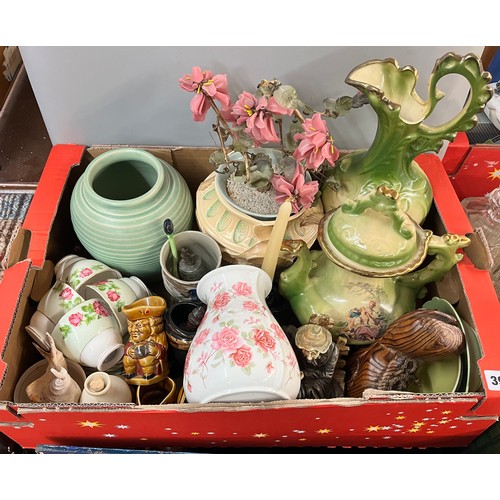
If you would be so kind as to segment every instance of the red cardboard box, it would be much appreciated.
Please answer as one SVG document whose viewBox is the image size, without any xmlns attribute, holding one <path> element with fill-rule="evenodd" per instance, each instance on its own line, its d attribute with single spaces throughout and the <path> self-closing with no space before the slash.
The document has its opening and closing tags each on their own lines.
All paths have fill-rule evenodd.
<svg viewBox="0 0 500 500">
<path fill-rule="evenodd" d="M 460 315 L 478 332 L 484 356 L 478 362 L 484 390 L 474 393 L 422 394 L 404 392 L 367 391 L 362 398 L 340 398 L 328 400 L 298 400 L 283 402 L 232 404 L 173 404 L 152 406 L 131 404 L 16 404 L 12 402 L 15 385 L 24 371 L 40 358 L 25 330 L 52 269 L 50 264 L 69 252 L 64 243 L 71 239 L 72 230 L 69 215 L 69 201 L 72 187 L 92 158 L 107 148 L 75 145 L 57 145 L 52 149 L 16 245 L 16 263 L 6 270 L 0 288 L 2 311 L 0 318 L 0 430 L 24 448 L 33 449 L 38 445 L 63 445 L 136 449 L 176 447 L 187 448 L 214 447 L 460 447 L 465 446 L 499 419 L 500 411 L 500 344 L 497 337 L 500 307 L 488 272 L 475 267 L 467 252 L 462 261 L 430 293 L 447 299 L 455 305 Z M 438 156 L 424 153 L 417 160 L 429 177 L 434 191 L 435 205 L 426 222 L 438 235 L 447 232 L 463 234 L 473 231 Z M 193 192 L 210 171 L 208 160 L 210 148 L 144 148 L 168 161 L 184 175 Z"/>
<path fill-rule="evenodd" d="M 500 146 L 497 144 L 480 144 L 470 145 L 467 136 L 464 132 L 459 132 L 453 142 L 449 144 L 442 160 L 443 165 L 460 200 L 471 197 L 481 197 L 500 186 Z"/>
</svg>

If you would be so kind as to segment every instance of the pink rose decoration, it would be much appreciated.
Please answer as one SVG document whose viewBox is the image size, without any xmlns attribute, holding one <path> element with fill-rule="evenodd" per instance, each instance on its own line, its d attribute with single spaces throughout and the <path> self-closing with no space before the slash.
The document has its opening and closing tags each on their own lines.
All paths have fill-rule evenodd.
<svg viewBox="0 0 500 500">
<path fill-rule="evenodd" d="M 83 317 L 82 313 L 78 312 L 79 313 L 74 313 L 70 315 L 68 319 L 71 325 L 75 326 L 76 327 L 80 324 L 83 319 Z"/>
<path fill-rule="evenodd" d="M 79 276 L 83 278 L 89 276 L 93 274 L 93 271 L 89 268 L 84 268 L 84 269 L 80 271 Z"/>
<path fill-rule="evenodd" d="M 259 329 L 254 329 L 253 334 L 253 339 L 256 345 L 261 349 L 266 352 L 274 350 L 276 346 L 276 342 L 274 338 L 265 330 Z"/>
<path fill-rule="evenodd" d="M 120 295 L 114 291 L 112 290 L 111 290 L 107 292 L 107 297 L 108 295 L 109 300 L 113 302 L 118 300 L 120 299 Z"/>
<path fill-rule="evenodd" d="M 232 286 L 233 292 L 234 290 L 235 295 L 240 296 L 247 296 L 252 294 L 252 288 L 247 284 L 243 282 L 239 282 Z"/>
<path fill-rule="evenodd" d="M 245 368 L 250 364 L 252 357 L 252 353 L 250 347 L 246 345 L 239 348 L 230 356 L 234 363 L 240 367 Z"/>
<path fill-rule="evenodd" d="M 92 306 L 96 314 L 100 316 L 107 317 L 109 314 L 107 310 L 102 303 L 98 301 L 94 301 L 92 304 Z"/>
<path fill-rule="evenodd" d="M 211 106 L 211 99 L 219 101 L 225 110 L 230 106 L 230 98 L 228 92 L 228 88 L 227 75 L 223 74 L 214 75 L 210 70 L 203 71 L 197 66 L 192 68 L 192 73 L 184 75 L 179 81 L 180 87 L 185 90 L 191 92 L 195 92 L 195 96 L 191 100 L 190 106 L 193 116 L 193 121 L 204 121 L 207 113 Z"/>
<path fill-rule="evenodd" d="M 318 181 L 305 182 L 305 176 L 301 166 L 297 163 L 293 179 L 290 183 L 284 176 L 275 174 L 271 179 L 272 185 L 276 192 L 276 200 L 278 204 L 282 204 L 285 200 L 290 200 L 294 212 L 298 212 L 302 207 L 307 208 L 311 206 L 319 189 L 319 185 Z"/>
<path fill-rule="evenodd" d="M 185 360 L 184 369 L 183 371 L 184 375 L 190 374 L 189 373 L 189 369 L 188 369 L 191 356 L 191 350 L 188 350 Z"/>
<path fill-rule="evenodd" d="M 260 305 L 252 301 L 245 301 L 243 304 L 243 309 L 244 309 L 248 311 L 254 311 L 259 310 Z"/>
<path fill-rule="evenodd" d="M 295 141 L 301 141 L 299 145 L 293 154 L 294 158 L 300 163 L 304 159 L 307 168 L 317 170 L 321 165 L 325 161 L 333 166 L 339 155 L 338 149 L 334 146 L 332 137 L 327 128 L 326 122 L 322 120 L 320 114 L 316 112 L 311 119 L 306 119 L 302 125 L 304 132 L 293 135 Z"/>
<path fill-rule="evenodd" d="M 267 373 L 271 374 L 274 370 L 275 368 L 272 362 L 271 361 L 267 363 L 266 368 Z"/>
<path fill-rule="evenodd" d="M 194 343 L 195 345 L 199 345 L 204 343 L 207 337 L 210 332 L 210 329 L 206 328 L 197 333 L 194 339 Z"/>
<path fill-rule="evenodd" d="M 282 329 L 278 324 L 274 323 L 273 322 L 270 326 L 270 327 L 278 338 L 282 339 L 286 338 L 285 334 Z"/>
<path fill-rule="evenodd" d="M 59 295 L 63 300 L 69 300 L 73 297 L 73 293 L 71 289 L 70 288 L 66 288 L 62 290 Z"/>
<path fill-rule="evenodd" d="M 242 346 L 244 342 L 241 338 L 237 329 L 229 327 L 224 327 L 218 332 L 214 334 L 211 348 L 212 347 L 215 350 L 222 350 L 230 354 L 236 352 L 236 350 Z"/>
<path fill-rule="evenodd" d="M 230 296 L 228 292 L 223 292 L 219 294 L 215 297 L 215 298 L 213 306 L 215 309 L 220 309 L 224 308 L 228 304 L 230 300 Z"/>
</svg>

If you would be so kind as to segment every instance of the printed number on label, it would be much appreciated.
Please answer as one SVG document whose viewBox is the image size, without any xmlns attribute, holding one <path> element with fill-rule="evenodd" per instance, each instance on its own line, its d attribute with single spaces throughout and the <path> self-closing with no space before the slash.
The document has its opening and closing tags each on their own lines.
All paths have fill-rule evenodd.
<svg viewBox="0 0 500 500">
<path fill-rule="evenodd" d="M 484 373 L 486 380 L 488 388 L 493 391 L 500 391 L 500 370 L 485 370 Z"/>
</svg>

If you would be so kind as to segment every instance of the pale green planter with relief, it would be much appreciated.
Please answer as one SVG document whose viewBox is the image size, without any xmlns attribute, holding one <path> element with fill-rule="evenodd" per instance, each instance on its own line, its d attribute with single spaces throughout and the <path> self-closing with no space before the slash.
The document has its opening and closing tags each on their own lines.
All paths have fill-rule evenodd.
<svg viewBox="0 0 500 500">
<path fill-rule="evenodd" d="M 168 218 L 173 221 L 175 233 L 191 229 L 194 218 L 194 205 L 187 183 L 177 170 L 145 150 L 133 148 L 118 148 L 99 155 L 91 162 L 77 182 L 71 196 L 70 210 L 73 227 L 81 243 L 94 258 L 118 270 L 124 275 L 133 275 L 146 280 L 161 279 L 159 257 L 161 248 L 167 238 L 163 229 L 163 221 Z"/>
</svg>

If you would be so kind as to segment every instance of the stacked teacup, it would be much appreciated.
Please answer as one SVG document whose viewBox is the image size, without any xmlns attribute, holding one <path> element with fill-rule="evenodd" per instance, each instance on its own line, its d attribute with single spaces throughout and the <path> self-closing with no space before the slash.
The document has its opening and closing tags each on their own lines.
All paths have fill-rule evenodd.
<svg viewBox="0 0 500 500">
<path fill-rule="evenodd" d="M 26 329 L 33 339 L 43 348 L 49 349 L 46 338 L 46 332 L 50 333 L 57 348 L 68 358 L 84 366 L 104 372 L 111 369 L 122 359 L 125 347 L 123 337 L 128 334 L 126 317 L 122 311 L 122 307 L 151 294 L 142 281 L 136 277 L 123 278 L 120 272 L 99 261 L 74 255 L 67 255 L 54 266 L 55 282 L 42 298 Z"/>
</svg>

